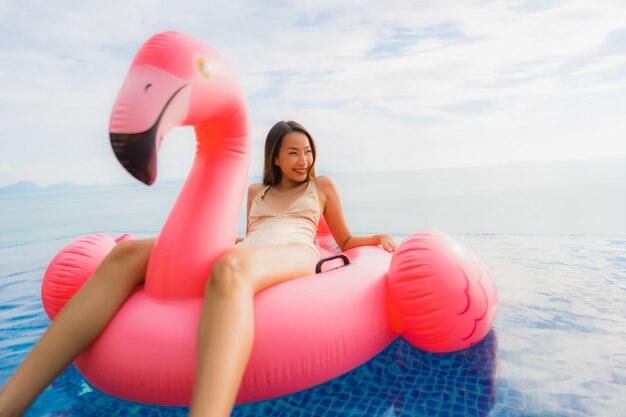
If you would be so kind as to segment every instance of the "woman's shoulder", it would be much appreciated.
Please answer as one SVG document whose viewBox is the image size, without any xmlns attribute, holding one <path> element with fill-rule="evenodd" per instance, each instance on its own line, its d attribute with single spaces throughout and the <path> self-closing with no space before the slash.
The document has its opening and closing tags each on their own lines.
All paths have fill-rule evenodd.
<svg viewBox="0 0 626 417">
<path fill-rule="evenodd" d="M 248 198 L 251 199 L 255 197 L 265 186 L 265 184 L 261 183 L 253 183 L 249 185 L 248 190 Z"/>
<path fill-rule="evenodd" d="M 317 188 L 320 189 L 325 190 L 332 189 L 336 188 L 334 183 L 331 177 L 326 175 L 322 175 L 324 176 L 317 176 L 314 178 L 314 182 Z"/>
<path fill-rule="evenodd" d="M 337 195 L 337 189 L 331 177 L 326 175 L 322 176 L 315 176 L 314 181 L 320 200 L 320 201 L 327 202 L 329 198 L 332 198 Z"/>
</svg>

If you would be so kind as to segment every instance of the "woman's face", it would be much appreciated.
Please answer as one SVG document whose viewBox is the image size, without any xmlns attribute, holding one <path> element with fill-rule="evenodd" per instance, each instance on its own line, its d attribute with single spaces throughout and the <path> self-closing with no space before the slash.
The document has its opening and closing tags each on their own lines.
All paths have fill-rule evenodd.
<svg viewBox="0 0 626 417">
<path fill-rule="evenodd" d="M 299 183 L 307 179 L 309 169 L 313 163 L 313 153 L 307 136 L 300 132 L 289 132 L 283 138 L 282 143 L 277 156 L 273 162 L 280 168 L 283 176 L 283 180 L 287 180 Z"/>
</svg>

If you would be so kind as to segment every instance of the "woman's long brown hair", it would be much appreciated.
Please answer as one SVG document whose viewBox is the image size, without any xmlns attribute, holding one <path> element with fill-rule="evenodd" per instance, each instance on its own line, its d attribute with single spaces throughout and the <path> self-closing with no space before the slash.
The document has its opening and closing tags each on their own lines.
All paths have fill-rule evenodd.
<svg viewBox="0 0 626 417">
<path fill-rule="evenodd" d="M 312 151 L 313 161 L 307 172 L 307 181 L 315 177 L 314 165 L 316 160 L 316 145 L 310 133 L 301 125 L 294 121 L 280 121 L 273 126 L 268 133 L 265 143 L 263 178 L 264 185 L 274 185 L 280 182 L 282 175 L 279 167 L 274 164 L 274 162 L 282 145 L 283 138 L 287 133 L 294 132 L 304 133 L 307 137 Z"/>
</svg>

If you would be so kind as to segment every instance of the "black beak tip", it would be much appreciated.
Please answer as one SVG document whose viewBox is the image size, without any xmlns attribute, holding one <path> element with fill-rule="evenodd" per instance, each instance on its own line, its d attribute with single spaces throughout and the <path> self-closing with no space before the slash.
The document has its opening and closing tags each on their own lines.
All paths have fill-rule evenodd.
<svg viewBox="0 0 626 417">
<path fill-rule="evenodd" d="M 136 173 L 138 172 L 132 173 L 131 171 L 131 175 L 132 175 L 137 179 L 145 184 L 149 186 L 153 184 L 155 182 L 156 176 L 149 173 Z"/>
<path fill-rule="evenodd" d="M 130 134 L 110 133 L 110 139 L 113 150 L 117 159 L 128 172 L 134 177 L 140 181 L 148 185 L 152 185 L 156 178 L 157 167 L 156 160 L 156 151 L 154 135 L 151 129 L 145 132 L 134 134 Z"/>
</svg>

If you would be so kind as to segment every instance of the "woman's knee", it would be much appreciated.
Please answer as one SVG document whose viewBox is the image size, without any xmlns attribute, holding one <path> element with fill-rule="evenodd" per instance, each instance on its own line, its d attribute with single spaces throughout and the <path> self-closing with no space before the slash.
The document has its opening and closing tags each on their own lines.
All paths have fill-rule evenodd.
<svg viewBox="0 0 626 417">
<path fill-rule="evenodd" d="M 126 240 L 116 245 L 111 251 L 107 257 L 107 261 L 112 262 L 124 262 L 124 263 L 136 261 L 144 261 L 148 259 L 152 246 L 152 242 L 145 240 Z"/>
<path fill-rule="evenodd" d="M 144 278 L 148 260 L 153 246 L 153 240 L 128 240 L 120 243 L 115 246 L 104 260 L 100 267 L 104 271 L 113 271 L 109 274 L 105 274 L 107 281 L 118 281 L 127 282 L 129 279 L 135 285 L 141 283 Z"/>
<path fill-rule="evenodd" d="M 226 295 L 241 291 L 247 291 L 251 288 L 247 279 L 249 262 L 244 255 L 235 250 L 228 252 L 216 261 L 212 268 L 211 276 L 207 283 L 207 290 L 215 291 L 221 295 Z"/>
</svg>

